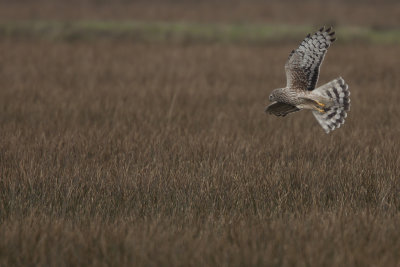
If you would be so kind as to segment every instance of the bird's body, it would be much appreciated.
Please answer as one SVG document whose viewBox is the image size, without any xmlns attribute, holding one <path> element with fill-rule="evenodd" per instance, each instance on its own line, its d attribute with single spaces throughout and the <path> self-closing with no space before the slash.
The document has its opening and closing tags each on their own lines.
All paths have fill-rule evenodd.
<svg viewBox="0 0 400 267">
<path fill-rule="evenodd" d="M 281 88 L 273 90 L 273 93 L 275 101 L 281 102 L 287 104 L 295 106 L 299 108 L 301 108 L 298 106 L 307 106 L 307 99 L 311 98 L 311 93 L 306 91 L 300 91 L 290 88 Z"/>
<path fill-rule="evenodd" d="M 350 103 L 348 86 L 341 77 L 315 89 L 319 74 L 319 69 L 325 54 L 331 43 L 335 40 L 334 35 L 330 28 L 326 30 L 322 27 L 318 32 L 305 38 L 297 49 L 292 51 L 285 65 L 287 83 L 286 87 L 273 90 L 270 97 L 271 104 L 266 108 L 266 112 L 279 116 L 285 116 L 290 113 L 304 109 L 312 110 L 314 115 L 324 130 L 328 133 L 343 124 L 348 111 L 350 107 Z"/>
</svg>

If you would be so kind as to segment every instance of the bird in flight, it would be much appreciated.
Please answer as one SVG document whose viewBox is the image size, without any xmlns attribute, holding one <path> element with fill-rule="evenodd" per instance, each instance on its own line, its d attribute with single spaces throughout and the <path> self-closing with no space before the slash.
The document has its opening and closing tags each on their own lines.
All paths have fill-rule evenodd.
<svg viewBox="0 0 400 267">
<path fill-rule="evenodd" d="M 290 113 L 305 109 L 311 110 L 313 114 L 326 133 L 340 127 L 347 115 L 347 113 L 350 109 L 350 92 L 346 83 L 341 77 L 335 79 L 315 89 L 318 79 L 320 66 L 328 49 L 333 41 L 335 41 L 335 33 L 330 26 L 326 31 L 324 26 L 321 29 L 312 35 L 308 34 L 306 38 L 301 42 L 299 47 L 291 52 L 285 66 L 287 84 L 285 88 L 274 89 L 268 98 L 272 103 L 266 107 L 265 111 L 276 116 L 285 116 Z"/>
</svg>

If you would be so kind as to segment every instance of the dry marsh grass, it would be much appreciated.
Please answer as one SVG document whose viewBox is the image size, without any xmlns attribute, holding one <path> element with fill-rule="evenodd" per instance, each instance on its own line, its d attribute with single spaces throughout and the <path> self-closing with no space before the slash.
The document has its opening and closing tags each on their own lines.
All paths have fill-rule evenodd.
<svg viewBox="0 0 400 267">
<path fill-rule="evenodd" d="M 103 42 L 52 43 L 46 42 L 2 42 L 0 58 L 0 266 L 20 265 L 151 266 L 240 266 L 350 266 L 396 266 L 400 259 L 400 197 L 399 118 L 400 80 L 397 69 L 399 52 L 397 46 L 344 45 L 336 44 L 331 48 L 323 65 L 319 85 L 340 75 L 349 83 L 352 94 L 352 108 L 344 127 L 327 136 L 310 113 L 300 112 L 284 118 L 276 118 L 262 113 L 270 91 L 285 84 L 283 65 L 294 44 L 259 46 L 235 45 L 162 45 Z"/>
</svg>

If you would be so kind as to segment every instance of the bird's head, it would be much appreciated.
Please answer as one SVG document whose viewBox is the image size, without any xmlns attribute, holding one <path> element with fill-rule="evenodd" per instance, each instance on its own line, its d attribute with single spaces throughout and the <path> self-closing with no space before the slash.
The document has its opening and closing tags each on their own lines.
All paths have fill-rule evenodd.
<svg viewBox="0 0 400 267">
<path fill-rule="evenodd" d="M 280 88 L 273 90 L 270 95 L 269 98 L 270 102 L 279 101 L 281 98 L 283 88 Z"/>
</svg>

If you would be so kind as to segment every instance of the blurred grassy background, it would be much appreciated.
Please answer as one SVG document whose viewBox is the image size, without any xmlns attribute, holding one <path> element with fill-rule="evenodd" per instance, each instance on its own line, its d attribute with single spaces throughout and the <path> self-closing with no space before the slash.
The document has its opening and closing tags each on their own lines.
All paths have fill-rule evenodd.
<svg viewBox="0 0 400 267">
<path fill-rule="evenodd" d="M 304 33 L 311 32 L 323 25 L 332 26 L 340 30 L 339 41 L 364 41 L 376 43 L 397 44 L 400 39 L 400 3 L 396 1 L 346 1 L 342 0 L 336 1 L 309 0 L 300 2 L 289 0 L 282 1 L 234 0 L 212 1 L 206 0 L 200 1 L 182 0 L 124 1 L 88 0 L 84 1 L 40 0 L 35 2 L 25 1 L 0 1 L 0 38 L 40 38 L 53 40 L 102 39 L 125 39 L 150 42 L 172 41 L 177 42 L 187 41 L 202 42 L 239 42 L 260 43 L 281 41 L 294 41 L 304 36 Z"/>
<path fill-rule="evenodd" d="M 290 42 L 301 40 L 309 32 L 314 32 L 321 26 L 301 25 L 269 24 L 235 23 L 207 23 L 185 22 L 163 22 L 155 21 L 151 22 L 123 21 L 74 21 L 70 22 L 33 20 L 27 21 L 0 22 L 0 38 L 34 39 L 61 40 L 94 40 L 98 39 L 127 40 L 149 42 L 216 42 L 231 43 L 229 42 L 245 43 Z M 400 29 L 377 29 L 365 26 L 339 26 L 334 29 L 340 33 L 340 42 L 367 42 L 379 44 L 400 44 Z"/>
<path fill-rule="evenodd" d="M 26 1 L 0 1 L 0 266 L 363 266 L 397 266 L 400 261 L 400 143 L 400 106 L 399 45 L 400 1 L 258 1 L 212 1 L 166 0 L 162 1 L 50 0 Z M 284 64 L 288 55 L 308 32 L 313 32 L 323 25 L 334 25 L 338 39 L 330 49 L 321 68 L 320 85 L 341 75 L 350 86 L 352 105 L 345 125 L 327 136 L 309 112 L 299 112 L 281 119 L 263 113 L 270 91 L 285 84 Z"/>
<path fill-rule="evenodd" d="M 105 0 L 73 0 L 69 1 L 59 0 L 47 0 L 29 1 L 18 0 L 14 1 L 0 1 L 0 20 L 4 21 L 25 20 L 60 20 L 64 21 L 81 20 L 111 20 L 134 21 L 153 21 L 218 23 L 235 22 L 253 23 L 294 24 L 318 25 L 325 24 L 342 25 L 369 26 L 383 28 L 396 28 L 399 24 L 400 3 L 395 0 L 385 0 L 381 1 L 373 0 L 307 0 L 303 1 L 285 0 L 280 1 L 276 0 L 261 1 L 257 0 L 223 0 L 219 1 L 205 0 L 200 1 L 188 0 L 153 0 L 149 1 L 139 0 L 117 0 L 113 1 Z"/>
</svg>

